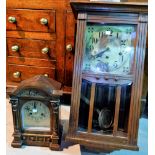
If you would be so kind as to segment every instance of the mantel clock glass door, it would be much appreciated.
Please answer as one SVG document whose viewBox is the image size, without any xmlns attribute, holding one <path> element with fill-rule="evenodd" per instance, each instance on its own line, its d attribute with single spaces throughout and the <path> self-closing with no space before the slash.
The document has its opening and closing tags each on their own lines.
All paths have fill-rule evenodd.
<svg viewBox="0 0 155 155">
<path fill-rule="evenodd" d="M 21 109 L 22 125 L 23 130 L 32 131 L 50 131 L 50 111 L 48 107 L 40 101 L 36 100 L 31 100 L 24 103 L 24 104 Z"/>
<path fill-rule="evenodd" d="M 144 64 L 145 50 L 147 27 L 147 4 L 129 3 L 87 2 L 79 2 L 73 1 L 71 3 L 77 22 L 76 44 L 75 51 L 74 71 L 73 75 L 72 92 L 70 118 L 68 136 L 65 138 L 69 141 L 75 142 L 88 147 L 98 150 L 111 151 L 117 149 L 123 149 L 138 150 L 137 141 L 138 124 L 140 105 L 140 101 L 142 86 L 142 80 Z"/>
</svg>

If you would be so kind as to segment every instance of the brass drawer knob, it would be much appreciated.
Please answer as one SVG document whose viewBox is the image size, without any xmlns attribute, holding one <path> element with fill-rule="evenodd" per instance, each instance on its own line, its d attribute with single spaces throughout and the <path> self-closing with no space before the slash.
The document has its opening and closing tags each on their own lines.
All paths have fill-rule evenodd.
<svg viewBox="0 0 155 155">
<path fill-rule="evenodd" d="M 48 74 L 44 74 L 45 77 L 49 77 L 49 75 Z"/>
<path fill-rule="evenodd" d="M 8 16 L 8 21 L 11 23 L 15 23 L 16 22 L 16 18 L 11 16 L 9 18 Z"/>
<path fill-rule="evenodd" d="M 19 78 L 21 74 L 18 70 L 17 72 L 14 72 L 13 75 L 14 78 Z"/>
<path fill-rule="evenodd" d="M 104 79 L 107 80 L 110 78 L 108 76 L 104 76 Z"/>
<path fill-rule="evenodd" d="M 41 17 L 40 22 L 42 25 L 47 25 L 48 24 L 48 20 L 46 18 L 42 18 Z"/>
<path fill-rule="evenodd" d="M 49 52 L 49 48 L 46 47 L 41 50 L 42 54 L 47 54 Z"/>
<path fill-rule="evenodd" d="M 15 45 L 11 47 L 11 50 L 15 52 L 19 51 L 19 46 L 17 45 Z"/>
<path fill-rule="evenodd" d="M 72 46 L 73 45 L 70 44 L 66 45 L 66 50 L 69 52 L 73 51 L 72 50 Z"/>
<path fill-rule="evenodd" d="M 115 77 L 114 80 L 117 81 L 120 79 L 117 77 Z"/>
</svg>

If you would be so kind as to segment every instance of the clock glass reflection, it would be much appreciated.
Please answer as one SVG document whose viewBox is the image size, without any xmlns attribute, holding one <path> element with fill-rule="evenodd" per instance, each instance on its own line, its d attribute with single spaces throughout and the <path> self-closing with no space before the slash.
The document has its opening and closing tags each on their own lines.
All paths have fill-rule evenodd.
<svg viewBox="0 0 155 155">
<path fill-rule="evenodd" d="M 25 103 L 24 104 L 21 109 L 22 123 L 22 127 L 24 130 L 39 131 L 50 131 L 50 113 L 49 109 L 45 104 L 40 101 L 36 100 L 30 100 L 32 101 L 28 101 Z"/>
<path fill-rule="evenodd" d="M 83 72 L 104 73 L 122 74 L 124 75 L 131 74 L 132 70 L 131 72 L 134 56 L 134 49 L 136 38 L 136 26 L 132 25 L 116 24 L 95 24 L 87 23 L 85 37 L 85 48 L 83 64 Z"/>
<path fill-rule="evenodd" d="M 92 91 L 93 83 L 87 80 L 83 79 L 82 78 L 81 93 L 80 100 L 79 115 L 78 126 L 78 130 L 84 132 L 103 134 L 110 134 L 110 136 L 113 132 L 114 120 L 116 101 L 116 94 L 117 84 L 112 84 L 96 83 L 95 85 L 94 96 L 93 107 L 90 105 L 92 105 L 91 101 L 92 95 L 91 97 Z M 123 136 L 127 136 L 128 128 L 129 114 L 131 98 L 131 93 L 132 83 L 129 83 L 121 85 L 120 107 L 119 111 L 118 128 L 118 132 Z"/>
</svg>

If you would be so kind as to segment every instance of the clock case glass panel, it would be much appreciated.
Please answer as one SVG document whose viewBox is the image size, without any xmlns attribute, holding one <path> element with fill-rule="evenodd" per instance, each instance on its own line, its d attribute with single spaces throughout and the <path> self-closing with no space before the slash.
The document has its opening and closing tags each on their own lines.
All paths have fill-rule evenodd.
<svg viewBox="0 0 155 155">
<path fill-rule="evenodd" d="M 133 65 L 134 53 L 134 49 L 136 38 L 136 29 L 135 25 L 125 24 L 107 24 L 91 23 L 87 23 L 85 35 L 85 46 L 83 62 L 83 72 L 102 73 L 119 74 L 126 75 L 131 74 Z"/>
<path fill-rule="evenodd" d="M 116 90 L 118 85 L 116 84 L 111 84 L 97 83 L 95 87 L 95 94 L 93 107 L 92 122 L 91 126 L 92 126 L 91 132 L 93 133 L 104 134 L 113 134 L 114 118 L 115 114 L 116 100 Z M 88 132 L 89 120 L 90 115 L 89 110 L 90 112 L 90 106 L 91 90 L 92 84 L 91 82 L 84 79 L 82 81 L 81 94 L 80 103 L 78 125 L 78 130 L 81 131 Z M 117 130 L 121 133 L 121 135 L 125 136 L 128 131 L 128 127 L 129 111 L 130 107 L 131 95 L 132 83 L 126 83 L 128 84 L 121 85 L 120 106 L 119 113 L 118 119 L 119 118 L 118 122 L 118 126 Z"/>
</svg>

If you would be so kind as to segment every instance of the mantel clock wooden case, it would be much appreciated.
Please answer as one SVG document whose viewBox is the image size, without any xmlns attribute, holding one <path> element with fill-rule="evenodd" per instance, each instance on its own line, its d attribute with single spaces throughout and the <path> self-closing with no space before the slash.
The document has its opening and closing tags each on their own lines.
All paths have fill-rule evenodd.
<svg viewBox="0 0 155 155">
<path fill-rule="evenodd" d="M 10 102 L 12 106 L 12 109 L 14 128 L 13 138 L 14 137 L 12 144 L 13 147 L 20 147 L 24 145 L 46 146 L 53 150 L 58 150 L 60 149 L 61 133 L 59 126 L 59 112 L 60 94 L 58 94 L 61 84 L 58 82 L 43 76 L 39 75 L 22 82 L 21 83 L 15 91 L 10 96 Z"/>
<path fill-rule="evenodd" d="M 75 57 L 73 79 L 72 88 L 71 109 L 68 135 L 66 139 L 73 142 L 78 143 L 87 147 L 94 148 L 98 150 L 104 150 L 111 151 L 117 149 L 125 149 L 138 150 L 137 141 L 138 126 L 140 110 L 140 102 L 142 87 L 142 82 L 144 63 L 147 28 L 147 4 L 141 3 L 130 3 L 124 2 L 120 3 L 98 2 L 86 2 L 82 1 L 78 2 L 74 0 L 71 3 L 77 22 L 76 44 L 75 51 Z"/>
</svg>

